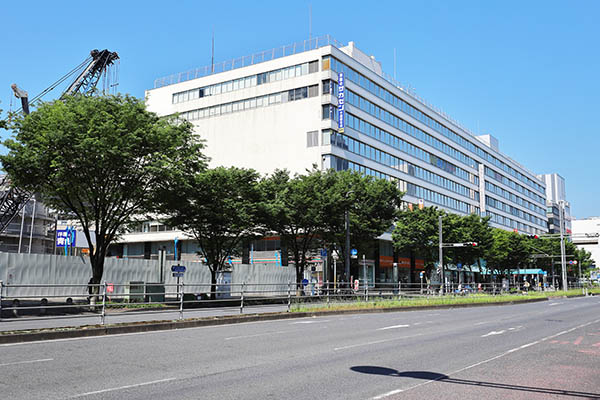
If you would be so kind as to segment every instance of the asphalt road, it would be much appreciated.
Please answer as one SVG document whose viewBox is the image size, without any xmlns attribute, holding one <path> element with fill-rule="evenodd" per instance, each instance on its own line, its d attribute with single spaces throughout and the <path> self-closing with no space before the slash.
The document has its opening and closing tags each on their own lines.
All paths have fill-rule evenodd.
<svg viewBox="0 0 600 400">
<path fill-rule="evenodd" d="M 6 345 L 0 345 L 0 398 L 5 399 L 313 399 L 509 399 L 600 398 L 600 297 L 587 297 L 516 305 L 374 314 L 333 316 L 184 329 L 180 330 Z"/>
</svg>

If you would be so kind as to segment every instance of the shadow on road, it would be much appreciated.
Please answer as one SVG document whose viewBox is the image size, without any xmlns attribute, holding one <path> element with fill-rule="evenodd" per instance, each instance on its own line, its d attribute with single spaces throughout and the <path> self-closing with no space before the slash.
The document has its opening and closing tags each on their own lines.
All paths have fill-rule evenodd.
<svg viewBox="0 0 600 400">
<path fill-rule="evenodd" d="M 352 371 L 361 373 L 370 374 L 418 379 L 430 381 L 437 381 L 447 383 L 481 387 L 519 391 L 537 393 L 577 397 L 592 399 L 600 399 L 600 393 L 594 393 L 573 391 L 567 390 L 517 385 L 489 382 L 452 378 L 444 374 L 427 371 L 405 371 L 401 372 L 390 368 L 374 366 L 355 366 L 350 368 Z"/>
</svg>

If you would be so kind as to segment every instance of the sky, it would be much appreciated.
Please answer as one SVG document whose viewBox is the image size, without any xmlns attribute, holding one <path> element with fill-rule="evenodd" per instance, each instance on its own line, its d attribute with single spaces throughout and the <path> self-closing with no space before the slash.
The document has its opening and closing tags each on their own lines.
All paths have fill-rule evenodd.
<svg viewBox="0 0 600 400">
<path fill-rule="evenodd" d="M 459 121 L 475 134 L 491 134 L 498 138 L 500 151 L 535 173 L 557 173 L 564 177 L 572 214 L 578 218 L 600 215 L 600 178 L 598 158 L 600 151 L 600 125 L 596 120 L 600 114 L 600 55 L 598 44 L 600 36 L 600 1 L 509 1 L 341 1 L 337 2 L 311 1 L 111 1 L 93 2 L 71 1 L 28 1 L 4 0 L 0 6 L 0 34 L 0 110 L 19 108 L 9 86 L 14 82 L 34 97 L 84 60 L 92 49 L 108 49 L 120 55 L 118 91 L 140 97 L 153 86 L 155 78 L 211 64 L 211 37 L 215 36 L 215 62 L 225 61 L 313 37 L 328 34 L 343 43 L 354 41 L 357 47 L 380 61 L 385 72 L 414 89 L 418 95 Z M 61 92 L 53 92 L 43 99 L 50 100 L 60 96 Z M 11 134 L 3 130 L 2 139 Z"/>
</svg>

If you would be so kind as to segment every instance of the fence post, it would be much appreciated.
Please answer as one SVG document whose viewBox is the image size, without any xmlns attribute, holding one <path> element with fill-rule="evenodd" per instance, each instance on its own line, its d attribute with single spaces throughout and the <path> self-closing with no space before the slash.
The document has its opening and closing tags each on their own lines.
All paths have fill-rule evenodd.
<svg viewBox="0 0 600 400">
<path fill-rule="evenodd" d="M 0 322 L 2 319 L 2 307 L 3 289 L 3 281 L 0 280 Z"/>
<path fill-rule="evenodd" d="M 180 320 L 183 319 L 183 315 L 184 297 L 184 285 L 183 280 L 180 285 L 180 291 L 179 296 L 180 294 L 180 303 L 179 318 Z"/>
<path fill-rule="evenodd" d="M 365 301 L 368 301 L 368 281 L 365 281 Z"/>
<path fill-rule="evenodd" d="M 288 280 L 288 299 L 287 308 L 287 312 L 290 312 L 291 306 L 291 282 L 292 281 Z"/>
<path fill-rule="evenodd" d="M 102 306 L 101 317 L 101 324 L 103 325 L 105 324 L 106 306 L 106 301 L 107 285 L 105 280 L 103 283 Z"/>
<path fill-rule="evenodd" d="M 398 297 L 400 300 L 401 296 L 401 281 L 398 281 Z"/>
<path fill-rule="evenodd" d="M 241 299 L 240 310 L 240 314 L 243 314 L 244 302 L 244 296 L 245 282 L 242 283 L 241 294 Z"/>
<path fill-rule="evenodd" d="M 327 281 L 326 284 L 326 291 L 327 305 L 329 308 L 330 304 L 329 287 L 329 281 Z M 1 281 L 0 283 L 0 290 L 1 288 Z"/>
</svg>

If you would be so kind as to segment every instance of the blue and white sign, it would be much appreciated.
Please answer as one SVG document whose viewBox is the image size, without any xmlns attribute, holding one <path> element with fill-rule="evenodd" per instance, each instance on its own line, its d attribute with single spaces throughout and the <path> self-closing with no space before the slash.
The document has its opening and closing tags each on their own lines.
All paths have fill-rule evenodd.
<svg viewBox="0 0 600 400">
<path fill-rule="evenodd" d="M 457 269 L 460 270 L 462 270 L 463 265 L 460 263 L 457 264 Z"/>
<path fill-rule="evenodd" d="M 75 229 L 68 228 L 63 230 L 57 230 L 56 237 L 56 247 L 71 247 L 75 245 L 76 241 L 76 233 Z"/>
<path fill-rule="evenodd" d="M 339 72 L 338 77 L 338 130 L 340 133 L 344 133 L 345 121 L 345 80 L 343 72 Z"/>
<path fill-rule="evenodd" d="M 182 265 L 173 265 L 171 268 L 172 272 L 180 273 L 184 273 L 186 271 L 186 267 Z"/>
<path fill-rule="evenodd" d="M 321 257 L 327 257 L 327 249 L 321 249 L 320 253 L 321 255 Z"/>
<path fill-rule="evenodd" d="M 423 279 L 424 276 L 424 272 L 422 271 L 419 273 L 420 279 Z"/>
<path fill-rule="evenodd" d="M 357 249 L 351 249 L 351 255 L 353 256 L 357 256 L 358 252 Z"/>
</svg>

